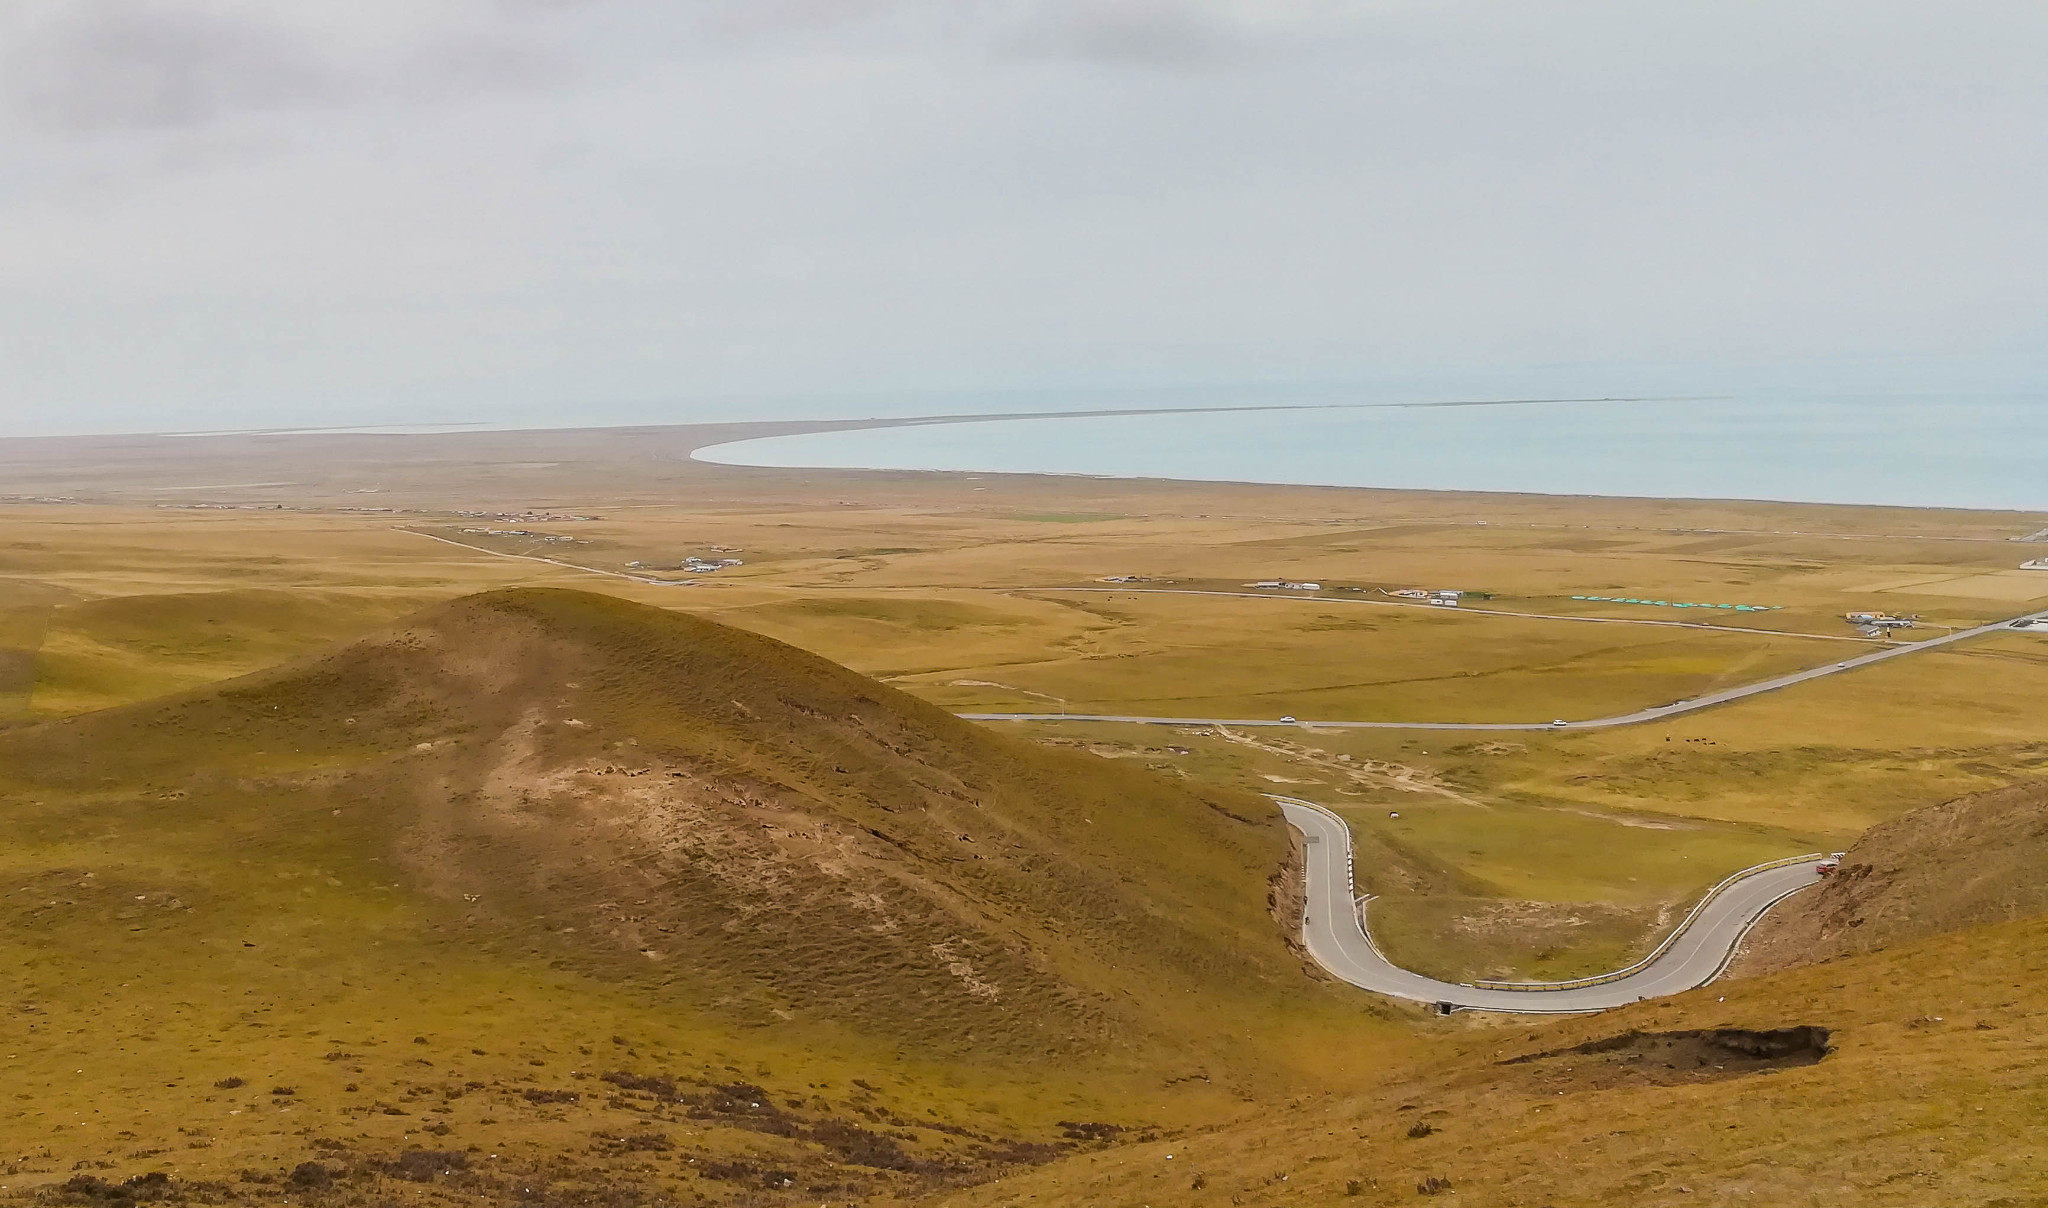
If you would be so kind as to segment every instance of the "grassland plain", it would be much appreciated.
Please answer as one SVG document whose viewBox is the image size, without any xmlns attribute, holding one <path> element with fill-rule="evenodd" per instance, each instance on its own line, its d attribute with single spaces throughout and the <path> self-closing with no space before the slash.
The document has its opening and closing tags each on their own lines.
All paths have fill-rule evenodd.
<svg viewBox="0 0 2048 1208">
<path fill-rule="evenodd" d="M 660 979 L 682 972 L 623 943 L 617 924 L 558 920 L 497 940 L 443 893 L 421 888 L 367 824 L 417 799 L 315 808 L 337 766 L 191 739 L 177 755 L 246 767 L 256 788 L 131 776 L 12 790 L 8 954 L 11 1185 L 155 1170 L 253 1200 L 373 1195 L 350 1178 L 403 1182 L 406 1201 L 476 1198 L 436 1172 L 461 1165 L 477 1195 L 589 1203 L 630 1184 L 735 1199 L 904 1198 L 1109 1138 L 1252 1137 L 1185 1189 L 1281 1202 L 1350 1191 L 1401 1198 L 1436 1176 L 1510 1202 L 1696 1202 L 1676 1186 L 1701 1169 L 1729 1196 L 1916 1202 L 2037 1194 L 1987 1146 L 2038 1121 L 2025 993 L 1999 995 L 2042 964 L 2025 928 L 1971 937 L 1956 959 L 1886 953 L 1625 1014 L 1669 1028 L 1800 1024 L 1822 1006 L 1856 1041 L 1818 1067 L 1666 1089 L 1702 1115 L 1686 1119 L 1588 1054 L 1590 1089 L 1552 1058 L 1482 1074 L 1495 1036 L 1547 1053 L 1607 1032 L 1429 1024 L 1312 982 L 1301 997 L 1249 989 L 1173 996 L 1127 959 L 1055 961 L 1062 974 L 1109 989 L 1104 1018 L 1144 1016 L 1115 1060 L 1020 1054 L 966 1063 L 849 1014 L 797 1011 L 756 986 L 704 1000 Z M 957 475 L 817 474 L 696 466 L 683 459 L 703 430 L 425 438 L 237 438 L 172 442 L 0 442 L 0 460 L 21 492 L 68 498 L 0 513 L 0 702 L 13 712 L 9 742 L 134 714 L 168 687 L 197 700 L 210 683 L 372 632 L 411 607 L 503 585 L 573 585 L 759 630 L 953 708 L 1178 700 L 1302 714 L 1301 695 L 1360 717 L 1517 701 L 1548 717 L 1582 670 L 1600 682 L 1568 703 L 1604 713 L 1856 649 L 1840 612 L 1879 607 L 1950 627 L 2024 610 L 2048 585 L 2011 569 L 2044 516 L 1676 501 L 1564 499 Z M 1651 728 L 1467 742 L 1453 735 L 1049 725 L 998 728 L 1135 776 L 1144 768 L 1201 793 L 1285 789 L 1345 810 L 1397 956 L 1449 972 L 1578 972 L 1638 950 L 1712 874 L 1694 866 L 1836 845 L 1913 807 L 2004 783 L 2048 763 L 2047 642 L 2017 634 L 1816 683 Z M 1590 594 L 1782 605 L 1744 620 L 1781 636 L 1406 611 L 1360 601 L 1395 586 L 1466 587 L 1503 611 L 1669 621 L 1672 610 L 1571 599 Z M 988 1190 L 987 1202 L 1157 1202 L 1168 1190 L 1143 1143 Z M 1325 582 L 1327 600 L 1053 592 L 1135 573 L 1155 587 L 1229 587 L 1277 577 Z M 1304 1113 L 1351 1102 L 1371 1145 L 1331 1154 Z M 436 750 L 320 749 L 319 759 L 416 761 L 462 775 L 459 745 Z M 745 563 L 681 587 L 621 578 L 685 580 L 681 557 L 716 553 Z M 1713 1130 L 1763 1087 L 1762 1131 Z M 1881 1085 L 1909 1103 L 1853 1124 Z M 1242 1113 L 1267 1118 L 1249 1131 L 1200 1132 Z M 1994 1096 L 1999 1110 L 1971 1119 L 1962 1095 Z M 1137 836 L 1097 831 L 1118 861 Z M 1270 925 L 1262 880 L 1249 908 Z"/>
<path fill-rule="evenodd" d="M 501 583 L 575 583 L 750 628 L 813 650 L 951 708 L 1539 719 L 1648 705 L 1859 649 L 1840 613 L 1865 606 L 1920 613 L 1926 626 L 1967 624 L 2027 605 L 2001 596 L 2048 586 L 2010 568 L 2036 517 L 1696 502 L 1554 499 L 948 475 L 813 475 L 700 466 L 661 457 L 663 435 L 564 434 L 250 441 L 279 474 L 237 471 L 233 441 L 217 442 L 149 509 L 46 505 L 14 512 L 5 557 L 18 593 L 9 700 L 19 715 L 61 713 L 245 670 L 267 658 L 369 630 L 403 607 Z M 1397 735 L 1301 735 L 1298 752 L 1247 745 L 1247 735 L 1098 733 L 1088 748 L 1122 757 L 1177 744 L 1192 754 L 1151 759 L 1152 766 L 1250 789 L 1296 786 L 1372 824 L 1405 802 L 1403 851 L 1442 870 L 1435 879 L 1377 885 L 1388 942 L 1405 956 L 1474 972 L 1585 970 L 1645 944 L 1703 883 L 1694 863 L 1835 846 L 1899 810 L 1994 784 L 2038 764 L 2048 727 L 2024 702 L 2041 691 L 2043 642 L 2020 636 L 1892 665 L 1650 729 L 1469 745 Z M 130 611 L 156 632 L 97 633 L 100 601 L 226 591 L 283 591 L 324 604 L 236 618 L 247 658 L 200 639 L 204 621 L 141 598 Z M 1668 622 L 1676 610 L 1572 600 L 1583 594 L 1783 606 L 1740 621 L 1784 636 L 1540 619 L 1544 615 Z M 1483 617 L 1391 605 L 1379 588 L 1450 585 L 1490 593 L 1485 606 L 1531 617 Z M 1150 588 L 1231 588 L 1274 577 L 1323 582 L 1326 598 L 1157 595 Z M 1583 848 L 1596 833 L 1616 868 L 1594 879 L 1567 873 L 1546 853 Z M 707 577 L 680 570 L 681 558 L 717 554 L 745 564 Z M 1115 593 L 1062 591 L 1115 573 L 1152 579 Z M 1477 805 L 1413 792 L 1428 780 Z M 1063 743 L 1081 732 L 1050 725 L 1030 732 Z M 620 576 L 697 582 L 664 587 Z M 1378 783 L 1354 772 L 1384 763 Z"/>
</svg>

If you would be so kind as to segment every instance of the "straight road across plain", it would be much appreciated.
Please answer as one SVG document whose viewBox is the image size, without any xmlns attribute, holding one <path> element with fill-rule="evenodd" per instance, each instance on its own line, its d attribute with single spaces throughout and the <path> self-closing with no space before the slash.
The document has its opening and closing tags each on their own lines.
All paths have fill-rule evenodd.
<svg viewBox="0 0 2048 1208">
<path fill-rule="evenodd" d="M 960 713 L 963 719 L 983 721 L 1030 721 L 1107 722 L 1153 725 L 1219 725 L 1237 727 L 1283 726 L 1320 728 L 1473 731 L 1596 730 L 1655 721 L 1705 709 L 1879 663 L 1955 644 L 2032 622 L 2048 621 L 2048 609 L 1912 643 L 1892 646 L 1852 658 L 1688 699 L 1617 715 L 1593 719 L 1514 722 L 1369 721 L 1174 717 L 1073 713 Z"/>
<path fill-rule="evenodd" d="M 1592 616 L 1486 608 L 1462 604 L 1449 615 L 1503 617 L 1554 622 L 1673 628 L 1807 640 L 1867 643 L 1869 639 L 1830 634 L 1815 634 L 1784 630 L 1662 618 Z M 1321 594 L 1286 594 L 1181 588 L 1044 587 L 1015 590 L 1019 594 L 1063 592 L 1126 595 L 1138 594 L 1217 597 L 1291 603 L 1412 609 L 1444 614 L 1447 610 L 1423 601 L 1334 596 Z"/>
<path fill-rule="evenodd" d="M 397 527 L 394 531 L 417 535 L 474 553 L 505 559 L 533 562 L 571 571 L 655 586 L 674 586 L 679 584 L 675 581 L 606 570 L 531 554 L 521 554 L 489 549 L 413 528 Z"/>
<path fill-rule="evenodd" d="M 1433 979 L 1402 968 L 1387 960 L 1371 941 L 1354 888 L 1349 827 L 1333 813 L 1303 800 L 1275 797 L 1289 823 L 1305 836 L 1306 892 L 1302 936 L 1310 955 L 1333 976 L 1371 992 L 1454 1008 L 1520 1013 L 1575 1013 L 1596 1011 L 1692 989 L 1711 981 L 1724 970 L 1744 935 L 1777 901 L 1819 882 L 1819 856 L 1762 866 L 1736 874 L 1716 887 L 1658 949 L 1637 965 L 1603 977 L 1556 983 L 1528 983 L 1507 989 L 1503 983 L 1463 984 Z"/>
</svg>

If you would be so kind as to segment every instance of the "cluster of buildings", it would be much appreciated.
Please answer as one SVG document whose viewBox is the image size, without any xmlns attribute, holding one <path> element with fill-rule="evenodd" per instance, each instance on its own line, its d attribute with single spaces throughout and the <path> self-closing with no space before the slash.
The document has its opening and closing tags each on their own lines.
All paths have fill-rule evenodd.
<svg viewBox="0 0 2048 1208">
<path fill-rule="evenodd" d="M 691 574 L 711 574 L 728 568 L 742 566 L 744 561 L 734 558 L 705 558 L 692 555 L 685 557 L 676 567 Z M 626 564 L 628 569 L 660 569 L 642 561 L 631 561 Z M 739 552 L 725 547 L 713 547 L 715 552 Z"/>
<path fill-rule="evenodd" d="M 240 504 L 218 503 L 158 503 L 151 506 L 162 509 L 183 510 L 285 510 L 285 505 L 281 503 L 248 503 Z M 69 500 L 37 500 L 37 502 L 74 502 Z"/>
<path fill-rule="evenodd" d="M 564 535 L 548 534 L 524 529 L 502 529 L 467 527 L 460 530 L 463 534 L 503 537 L 512 537 L 552 542 L 573 543 L 579 539 Z"/>
<path fill-rule="evenodd" d="M 1101 578 L 1097 581 L 1107 583 L 1140 583 L 1153 581 L 1150 577 L 1137 575 L 1116 575 Z"/>
<path fill-rule="evenodd" d="M 1572 595 L 1571 600 L 1616 603 L 1639 605 L 1671 607 L 1685 609 L 1717 609 L 1744 612 L 1759 612 L 1779 610 L 1785 606 L 1766 606 L 1742 604 L 1683 602 L 1637 598 L 1606 597 L 1589 595 Z"/>
<path fill-rule="evenodd" d="M 553 523 L 591 521 L 600 518 L 591 516 L 566 514 L 529 510 L 512 512 L 460 511 L 449 513 L 455 516 L 470 519 L 494 520 L 505 523 Z"/>
<path fill-rule="evenodd" d="M 1456 590 L 1437 590 L 1416 588 L 1387 590 L 1384 594 L 1395 597 L 1422 601 L 1433 606 L 1444 607 L 1459 607 L 1461 599 L 1466 593 Z"/>
<path fill-rule="evenodd" d="M 1918 617 L 1897 616 L 1880 612 L 1860 611 L 1845 614 L 1844 620 L 1857 627 L 1865 637 L 1881 637 L 1896 629 L 1907 629 L 1915 627 Z"/>
<path fill-rule="evenodd" d="M 2042 529 L 2023 536 L 2009 538 L 2013 541 L 2018 542 L 2048 543 L 2048 529 Z M 2048 557 L 2029 560 L 2021 564 L 2018 569 L 2036 571 L 2048 571 Z"/>
<path fill-rule="evenodd" d="M 1393 589 L 1358 587 L 1330 588 L 1337 591 L 1367 592 L 1376 591 L 1383 595 L 1416 601 L 1439 607 L 1458 607 L 1462 598 L 1470 593 L 1457 590 L 1415 588 Z M 1267 579 L 1242 585 L 1254 589 L 1318 592 L 1326 589 L 1324 583 L 1312 581 L 1293 581 L 1282 579 Z"/>
</svg>

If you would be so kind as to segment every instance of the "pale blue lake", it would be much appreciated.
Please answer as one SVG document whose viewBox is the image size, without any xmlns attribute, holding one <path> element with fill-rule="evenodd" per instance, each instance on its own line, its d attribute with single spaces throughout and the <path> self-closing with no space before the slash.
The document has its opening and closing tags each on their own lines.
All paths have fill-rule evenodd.
<svg viewBox="0 0 2048 1208">
<path fill-rule="evenodd" d="M 1718 498 L 2048 511 L 2048 395 L 1964 400 L 1865 398 L 1543 403 L 1504 405 L 1377 405 L 1335 409 L 1233 411 L 977 421 L 799 435 L 738 442 L 699 451 L 700 460 L 753 466 L 1045 473 L 1289 484 L 1675 498 Z"/>
</svg>

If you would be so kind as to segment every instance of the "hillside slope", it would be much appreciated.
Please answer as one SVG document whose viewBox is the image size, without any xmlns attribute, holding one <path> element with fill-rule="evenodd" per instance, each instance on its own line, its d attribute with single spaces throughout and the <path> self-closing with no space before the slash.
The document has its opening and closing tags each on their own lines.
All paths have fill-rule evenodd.
<svg viewBox="0 0 2048 1208">
<path fill-rule="evenodd" d="M 1780 904 L 1742 978 L 1585 1017 L 1535 1024 L 1498 1017 L 1475 1017 L 1390 1062 L 1376 1089 L 1363 1095 L 1306 1097 L 1265 1119 L 1102 1154 L 1079 1155 L 954 1197 L 952 1208 L 987 1208 L 1024 1202 L 1238 1204 L 1267 1199 L 1299 1204 L 1399 1205 L 1437 1194 L 1462 1205 L 1562 1204 L 1648 1206 L 1778 1203 L 1826 1206 L 2048 1203 L 2048 1095 L 2040 1054 L 2048 1044 L 2048 785 L 2034 781 L 1920 810 L 1873 829 L 1847 856 L 1836 879 Z"/>
<path fill-rule="evenodd" d="M 1270 900 L 1289 858 L 1289 836 L 1267 802 L 1001 736 L 777 641 L 610 596 L 518 589 L 451 601 L 328 654 L 179 695 L 0 732 L 0 1002 L 0 1080 L 23 1089 L 0 1112 L 18 1186 L 93 1170 L 255 1183 L 235 1194 L 258 1203 L 308 1160 L 365 1196 L 395 1179 L 444 1189 L 450 1203 L 566 1203 L 923 1193 L 1118 1134 L 1231 1115 L 1252 1096 L 1344 1078 L 1397 1036 L 1353 996 L 1314 977 L 1289 947 Z M 476 1165 L 443 1179 L 450 1152 Z"/>
<path fill-rule="evenodd" d="M 999 1208 L 1017 1204 L 1342 1205 L 1370 1208 L 1433 1202 L 1487 1208 L 1569 1205 L 1657 1208 L 1703 1205 L 1794 1204 L 1830 1208 L 2048 1204 L 2048 1096 L 2040 1055 L 2048 1039 L 2048 931 L 2030 919 L 1922 940 L 1866 956 L 1706 988 L 1597 1015 L 1538 1025 L 1486 1020 L 1393 1062 L 1368 1094 L 1304 1095 L 1254 1121 L 1066 1159 L 946 1198 L 947 1208 Z"/>
<path fill-rule="evenodd" d="M 198 687 L 302 657 L 387 625 L 431 600 L 407 594 L 238 588 L 195 592 L 163 592 L 63 601 L 43 610 L 33 644 L 28 646 L 33 676 L 24 708 L 40 719 L 101 709 Z"/>
<path fill-rule="evenodd" d="M 1902 942 L 2048 912 L 2048 781 L 2032 781 L 1916 810 L 1870 829 L 1845 855 L 1838 872 L 1819 888 L 1786 901 L 1754 930 L 1734 974 L 1745 976 L 1887 948 Z"/>
<path fill-rule="evenodd" d="M 606 596 L 519 589 L 458 600 L 325 657 L 188 695 L 4 736 L 6 759 L 26 786 L 144 783 L 158 792 L 262 797 L 268 825 L 329 828 L 368 838 L 444 911 L 438 921 L 488 944 L 545 945 L 580 966 L 668 982 L 755 1023 L 812 1015 L 962 1053 L 1098 1050 L 1142 1015 L 1123 1003 L 1129 965 L 1188 989 L 1274 980 L 1305 984 L 1265 905 L 1287 845 L 1282 825 L 1259 799 L 1185 787 L 1097 760 L 1009 741 L 849 671 L 766 638 Z"/>
</svg>

